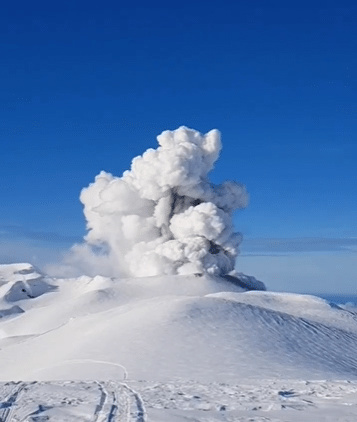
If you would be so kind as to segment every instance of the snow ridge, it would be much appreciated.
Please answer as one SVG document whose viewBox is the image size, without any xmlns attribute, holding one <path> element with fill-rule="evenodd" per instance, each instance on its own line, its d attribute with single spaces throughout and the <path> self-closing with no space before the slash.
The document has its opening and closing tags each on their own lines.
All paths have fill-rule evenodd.
<svg viewBox="0 0 357 422">
<path fill-rule="evenodd" d="M 228 279 L 205 274 L 123 279 L 84 276 L 70 279 L 51 279 L 27 264 L 0 267 L 0 382 L 0 421 L 69 420 L 124 421 L 145 422 L 152 419 L 157 421 L 212 420 L 250 420 L 253 411 L 259 421 L 268 414 L 275 420 L 295 420 L 292 411 L 304 410 L 304 420 L 317 421 L 317 412 L 322 408 L 335 417 L 343 413 L 345 420 L 354 421 L 357 414 L 357 310 L 334 306 L 324 300 L 311 296 L 261 291 L 248 291 L 241 284 Z"/>
</svg>

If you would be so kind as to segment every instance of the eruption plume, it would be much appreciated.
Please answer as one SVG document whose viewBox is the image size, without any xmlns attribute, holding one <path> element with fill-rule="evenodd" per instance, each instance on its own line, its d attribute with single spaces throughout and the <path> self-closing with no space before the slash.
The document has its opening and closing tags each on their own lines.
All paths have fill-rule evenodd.
<svg viewBox="0 0 357 422">
<path fill-rule="evenodd" d="M 248 196 L 244 185 L 229 181 L 216 185 L 209 182 L 208 175 L 218 158 L 221 148 L 220 133 L 216 130 L 212 130 L 204 135 L 194 130 L 183 127 L 173 131 L 165 131 L 157 137 L 159 145 L 157 149 L 148 149 L 143 155 L 134 158 L 130 170 L 124 172 L 123 177 L 116 177 L 103 171 L 96 177 L 94 182 L 81 191 L 80 199 L 84 206 L 88 232 L 84 244 L 75 246 L 72 251 L 71 261 L 82 266 L 81 270 L 86 269 L 86 273 L 99 273 L 103 275 L 136 277 L 169 274 L 188 274 L 200 272 L 223 275 L 233 271 L 241 237 L 239 233 L 234 232 L 232 217 L 234 211 L 247 206 Z"/>
</svg>

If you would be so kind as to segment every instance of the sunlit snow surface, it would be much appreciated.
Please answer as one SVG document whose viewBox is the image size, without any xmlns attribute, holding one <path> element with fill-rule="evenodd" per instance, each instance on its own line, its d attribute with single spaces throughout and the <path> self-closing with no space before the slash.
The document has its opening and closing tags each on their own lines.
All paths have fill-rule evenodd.
<svg viewBox="0 0 357 422">
<path fill-rule="evenodd" d="M 54 280 L 44 276 L 27 264 L 0 267 L 0 421 L 214 421 L 280 421 L 357 420 L 357 311 L 333 306 L 317 297 L 255 291 L 247 292 L 224 279 L 205 276 L 171 276 L 116 280 L 101 277 Z"/>
</svg>

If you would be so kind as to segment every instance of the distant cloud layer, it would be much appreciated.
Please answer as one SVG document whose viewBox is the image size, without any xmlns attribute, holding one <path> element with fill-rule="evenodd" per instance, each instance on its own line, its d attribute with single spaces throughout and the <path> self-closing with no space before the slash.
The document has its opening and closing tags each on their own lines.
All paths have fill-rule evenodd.
<svg viewBox="0 0 357 422">
<path fill-rule="evenodd" d="M 357 238 L 265 238 L 253 239 L 245 238 L 241 244 L 241 254 L 237 262 L 237 270 L 254 276 L 264 281 L 269 289 L 281 291 L 288 291 L 304 293 L 325 293 L 356 294 L 350 287 L 356 285 L 357 281 L 356 263 L 357 259 Z M 52 270 L 58 266 L 47 266 L 59 261 L 74 241 L 80 241 L 80 239 L 56 233 L 37 232 L 14 226 L 0 226 L 0 263 L 30 262 L 39 267 Z"/>
<path fill-rule="evenodd" d="M 314 252 L 268 255 L 241 255 L 238 261 L 237 268 L 241 271 L 247 274 L 252 274 L 265 283 L 268 290 L 297 292 L 300 293 L 312 293 L 316 294 L 327 293 L 352 295 L 356 295 L 357 277 L 357 271 L 356 267 L 357 253 L 335 252 Z"/>
<path fill-rule="evenodd" d="M 265 255 L 281 253 L 308 252 L 333 252 L 331 251 L 357 252 L 357 238 L 324 238 L 307 237 L 303 238 L 245 238 L 241 248 L 243 255 Z"/>
<path fill-rule="evenodd" d="M 19 226 L 9 225 L 0 225 L 0 240 L 11 240 L 16 241 L 27 240 L 40 241 L 54 243 L 63 243 L 72 244 L 81 240 L 79 236 L 73 236 L 52 232 L 39 231 L 33 230 Z"/>
</svg>

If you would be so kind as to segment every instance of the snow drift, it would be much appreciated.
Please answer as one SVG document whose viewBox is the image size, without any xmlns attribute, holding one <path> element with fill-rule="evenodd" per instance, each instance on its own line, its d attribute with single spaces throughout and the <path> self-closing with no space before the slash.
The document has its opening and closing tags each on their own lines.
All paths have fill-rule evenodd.
<svg viewBox="0 0 357 422">
<path fill-rule="evenodd" d="M 0 380 L 122 379 L 128 376 L 132 379 L 145 379 L 153 381 L 166 381 L 174 378 L 195 379 L 201 382 L 223 382 L 234 383 L 241 379 L 286 378 L 326 379 L 357 378 L 357 313 L 334 306 L 323 300 L 310 296 L 246 290 L 222 278 L 207 274 L 199 277 L 192 275 L 177 275 L 118 280 L 99 276 L 92 278 L 87 276 L 71 279 L 46 280 L 53 288 L 36 297 L 27 296 L 13 303 L 4 297 L 16 280 L 17 274 L 9 282 L 2 285 L 1 309 L 6 310 L 15 305 L 22 309 L 22 313 L 5 313 L 0 320 Z"/>
<path fill-rule="evenodd" d="M 84 244 L 74 246 L 67 260 L 68 269 L 77 268 L 77 274 L 136 277 L 170 274 L 190 274 L 204 272 L 217 275 L 226 274 L 233 271 L 242 235 L 234 231 L 232 220 L 233 211 L 247 206 L 248 195 L 244 186 L 236 182 L 228 181 L 220 185 L 213 185 L 207 177 L 218 157 L 221 149 L 220 135 L 217 130 L 213 130 L 204 135 L 194 130 L 183 127 L 173 131 L 165 131 L 157 137 L 159 145 L 157 149 L 148 149 L 144 154 L 133 159 L 131 169 L 118 178 L 103 171 L 96 177 L 94 182 L 82 191 L 80 199 L 83 204 L 88 230 Z"/>
</svg>

